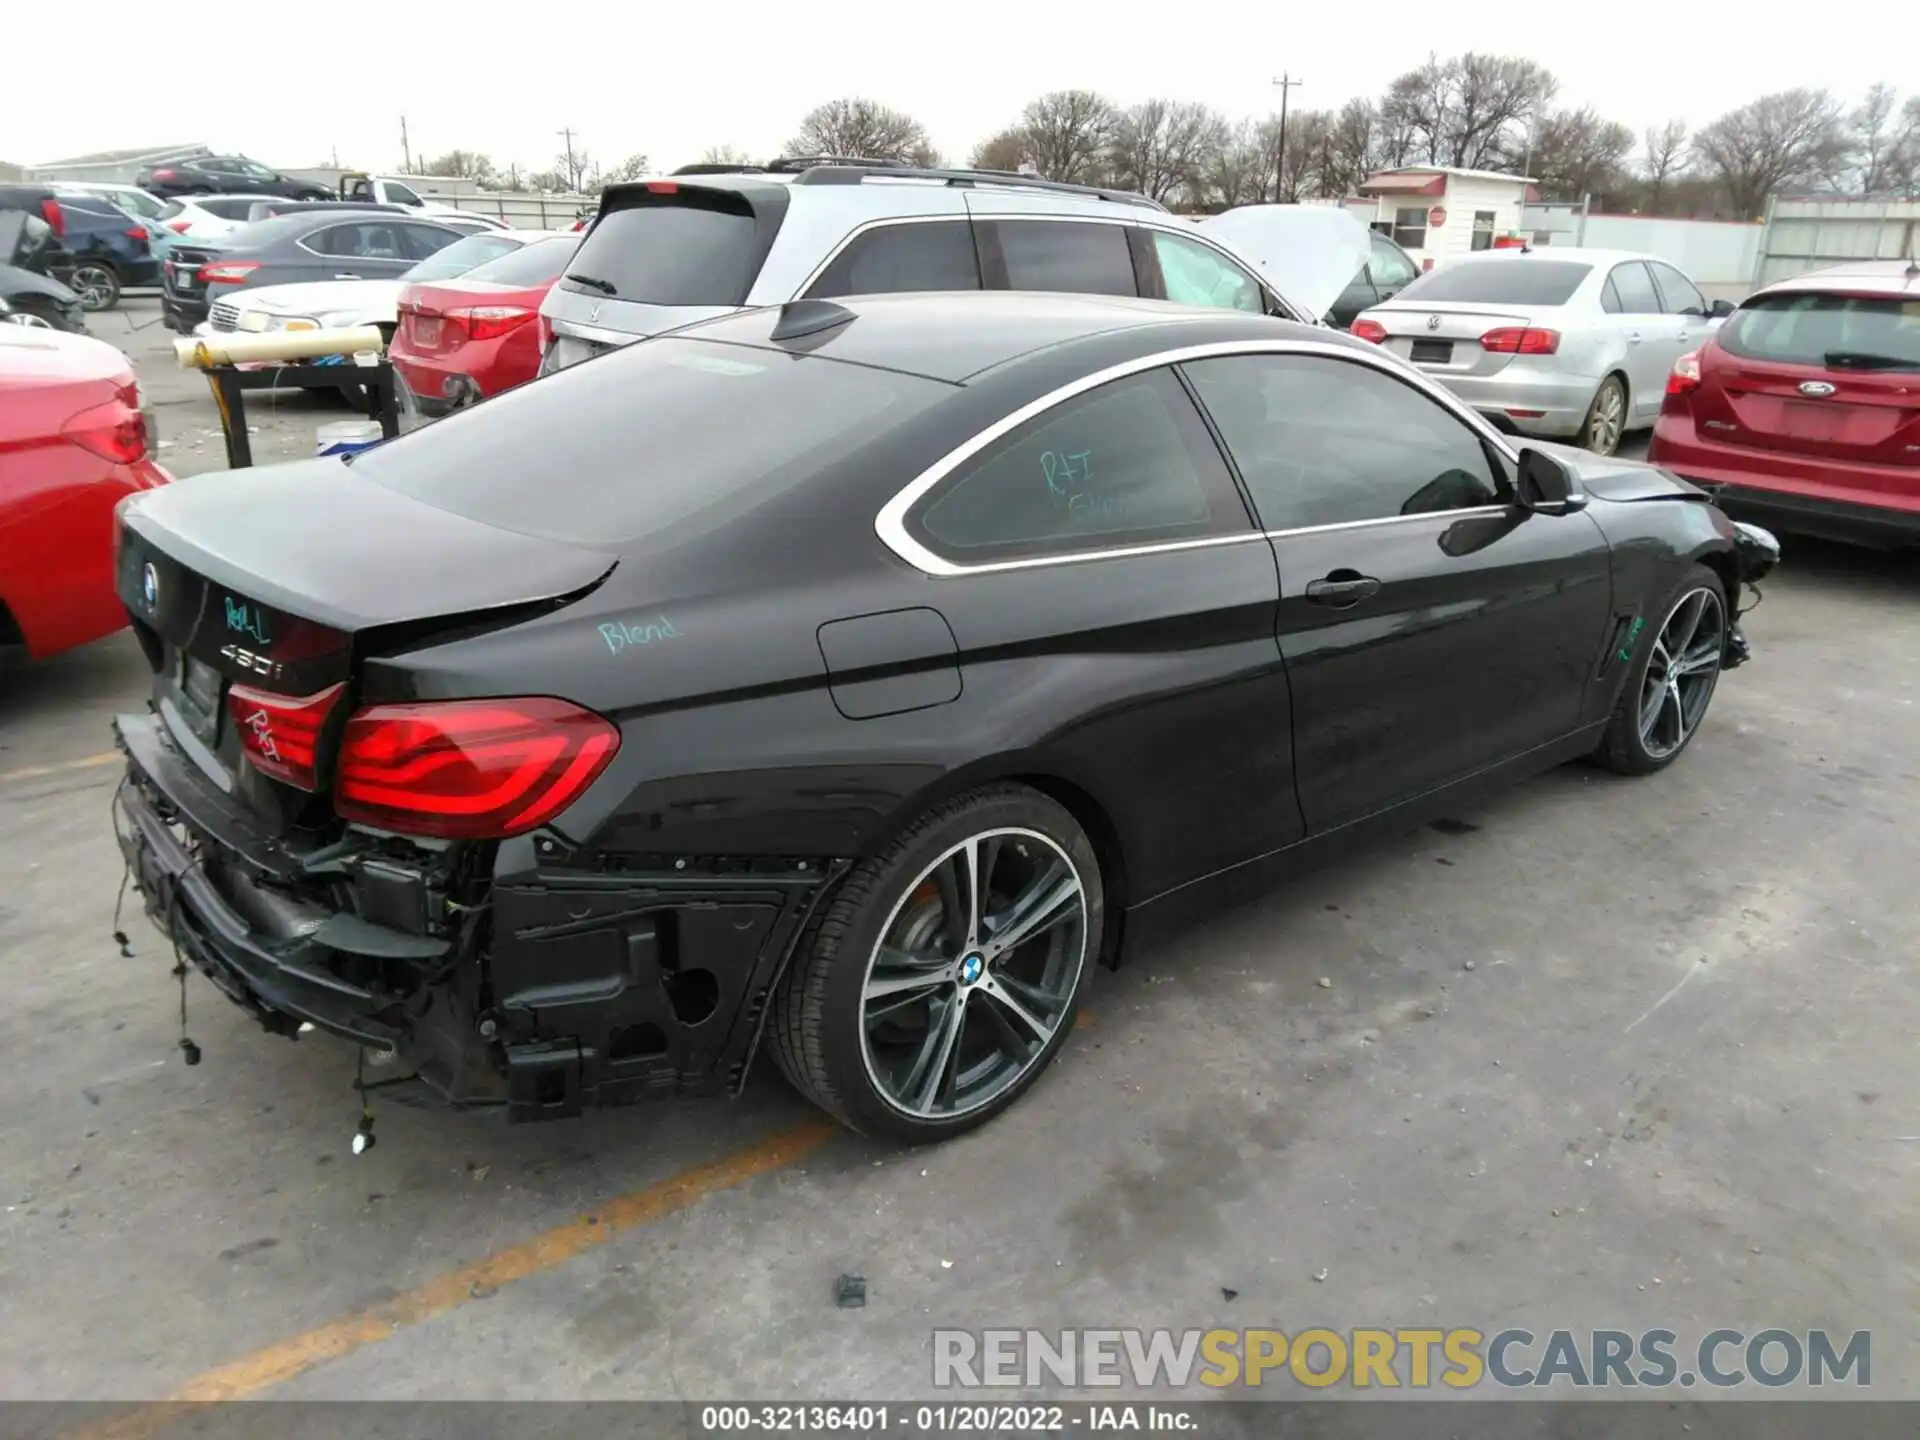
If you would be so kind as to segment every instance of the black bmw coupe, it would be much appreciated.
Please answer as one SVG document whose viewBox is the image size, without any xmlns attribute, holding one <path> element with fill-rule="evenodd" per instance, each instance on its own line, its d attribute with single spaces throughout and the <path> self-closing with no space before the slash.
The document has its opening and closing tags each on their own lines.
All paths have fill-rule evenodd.
<svg viewBox="0 0 1920 1440">
<path fill-rule="evenodd" d="M 1263 317 L 1090 297 L 976 293 L 815 302 L 741 313 L 609 354 L 358 455 L 194 479 L 134 498 L 122 512 L 117 583 L 156 676 L 150 708 L 115 722 L 129 762 L 115 817 L 133 882 L 175 951 L 273 1032 L 331 1031 L 415 1076 L 444 1099 L 538 1120 L 658 1093 L 738 1092 L 763 1041 L 794 1085 L 850 1126 L 918 1142 L 974 1127 L 1021 1095 L 1065 1038 L 1088 971 L 1347 842 L 1458 806 L 1483 789 L 1586 755 L 1629 774 L 1660 771 L 1698 734 L 1721 671 L 1744 660 L 1739 598 L 1778 558 L 1771 536 L 1730 522 L 1700 491 L 1655 468 L 1538 444 L 1521 450 L 1437 386 L 1371 344 Z"/>
</svg>

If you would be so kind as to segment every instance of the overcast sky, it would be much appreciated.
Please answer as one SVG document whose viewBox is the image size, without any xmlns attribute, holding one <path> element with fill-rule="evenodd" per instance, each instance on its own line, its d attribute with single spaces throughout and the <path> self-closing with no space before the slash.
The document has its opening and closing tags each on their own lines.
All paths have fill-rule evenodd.
<svg viewBox="0 0 1920 1440">
<path fill-rule="evenodd" d="M 1698 125 L 1768 89 L 1822 85 L 1850 101 L 1876 80 L 1920 82 L 1912 62 L 1914 0 L 1855 0 L 1836 11 L 1679 3 L 1604 8 L 1558 0 L 1374 0 L 1370 3 L 1001 3 L 688 3 L 458 4 L 387 0 L 379 4 L 238 3 L 187 8 L 93 0 L 76 30 L 76 7 L 25 3 L 7 21 L 7 63 L 0 57 L 0 159 L 30 164 L 97 149 L 198 142 L 288 168 L 329 164 L 398 169 L 403 114 L 416 159 L 459 146 L 537 169 L 550 166 L 568 125 L 594 157 L 609 165 L 638 150 L 663 168 L 694 160 L 707 145 L 732 144 L 761 159 L 778 153 L 810 106 L 838 95 L 861 94 L 912 113 L 956 162 L 1041 91 L 1091 87 L 1124 104 L 1157 95 L 1203 101 L 1236 118 L 1278 108 L 1272 78 L 1286 70 L 1305 79 L 1291 105 L 1329 109 L 1356 95 L 1378 96 L 1392 77 L 1427 57 L 1473 49 L 1530 56 L 1560 77 L 1562 104 L 1592 105 L 1635 130 L 1676 116 Z"/>
</svg>

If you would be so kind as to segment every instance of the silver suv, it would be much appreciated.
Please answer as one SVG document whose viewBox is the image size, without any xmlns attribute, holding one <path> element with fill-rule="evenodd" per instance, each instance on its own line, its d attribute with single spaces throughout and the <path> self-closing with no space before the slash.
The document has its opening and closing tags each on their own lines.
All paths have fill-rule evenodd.
<svg viewBox="0 0 1920 1440">
<path fill-rule="evenodd" d="M 1317 319 L 1320 311 L 1291 302 L 1255 273 L 1260 267 L 1145 196 L 992 171 L 927 169 L 834 157 L 806 157 L 755 167 L 690 166 L 662 179 L 610 186 L 565 276 L 551 289 L 541 308 L 542 375 L 606 350 L 736 309 L 814 298 L 906 291 L 1013 289 L 1140 296 L 1235 308 L 1293 319 Z"/>
</svg>

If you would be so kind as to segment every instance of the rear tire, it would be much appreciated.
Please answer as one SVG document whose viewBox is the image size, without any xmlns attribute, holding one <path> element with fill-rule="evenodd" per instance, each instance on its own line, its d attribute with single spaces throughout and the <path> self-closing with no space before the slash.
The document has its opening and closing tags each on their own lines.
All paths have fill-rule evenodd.
<svg viewBox="0 0 1920 1440">
<path fill-rule="evenodd" d="M 1731 623 L 1722 581 L 1708 566 L 1694 564 L 1649 616 L 1651 634 L 1643 630 L 1631 652 L 1630 670 L 1595 758 L 1620 774 L 1646 775 L 1668 767 L 1684 750 L 1700 729 L 1717 685 Z"/>
<path fill-rule="evenodd" d="M 8 302 L 16 314 L 29 317 L 40 326 L 67 333 L 86 333 L 84 324 L 74 324 L 69 322 L 60 308 L 48 297 L 35 295 L 16 297 Z"/>
<path fill-rule="evenodd" d="M 69 285 L 81 298 L 87 313 L 97 313 L 112 309 L 120 302 L 122 286 L 118 272 L 110 263 L 91 259 L 77 265 Z"/>
<path fill-rule="evenodd" d="M 881 852 L 852 870 L 775 990 L 769 1020 L 769 1043 L 777 1066 L 801 1093 L 853 1130 L 917 1144 L 943 1140 L 973 1129 L 1014 1103 L 1044 1072 L 1072 1029 L 1080 988 L 1100 947 L 1104 918 L 1099 862 L 1082 828 L 1060 804 L 1023 785 L 995 785 L 966 794 L 924 815 Z"/>
<path fill-rule="evenodd" d="M 1608 376 L 1601 384 L 1582 424 L 1580 438 L 1582 447 L 1598 455 L 1611 456 L 1617 453 L 1626 430 L 1628 396 L 1625 385 L 1618 376 Z"/>
</svg>

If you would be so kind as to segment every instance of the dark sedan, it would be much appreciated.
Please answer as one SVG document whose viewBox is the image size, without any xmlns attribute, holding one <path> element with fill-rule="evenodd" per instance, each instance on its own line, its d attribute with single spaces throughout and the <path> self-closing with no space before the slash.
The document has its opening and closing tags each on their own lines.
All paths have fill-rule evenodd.
<svg viewBox="0 0 1920 1440">
<path fill-rule="evenodd" d="M 295 199 L 325 200 L 334 198 L 333 192 L 324 185 L 291 177 L 242 155 L 219 155 L 174 160 L 139 171 L 135 184 L 152 194 L 169 199 L 202 194 L 248 193 L 280 195 Z"/>
<path fill-rule="evenodd" d="M 1765 532 L 1738 529 L 1697 490 L 1649 466 L 1512 443 L 1426 378 L 1360 340 L 1262 317 L 1111 299 L 992 293 L 801 302 L 739 314 L 610 353 L 353 457 L 214 476 L 135 499 L 124 512 L 117 584 L 155 673 L 153 709 L 115 722 L 129 762 L 116 813 L 131 877 L 178 951 L 277 1034 L 317 1026 L 391 1059 L 448 1099 L 538 1120 L 663 1092 L 738 1091 L 762 1042 L 802 1092 L 852 1127 L 918 1142 L 956 1134 L 1000 1111 L 1040 1075 L 1070 1029 L 1086 973 L 1363 835 L 1401 829 L 1545 767 L 1586 755 L 1633 775 L 1670 765 L 1698 734 L 1722 669 L 1744 660 L 1738 597 L 1778 555 Z"/>
<path fill-rule="evenodd" d="M 398 278 L 412 266 L 465 236 L 462 230 L 429 221 L 403 217 L 391 211 L 317 206 L 247 224 L 226 237 L 218 248 L 182 243 L 172 246 L 163 264 L 162 317 L 168 326 L 185 334 L 207 317 L 212 302 L 249 288 L 313 281 Z"/>
</svg>

